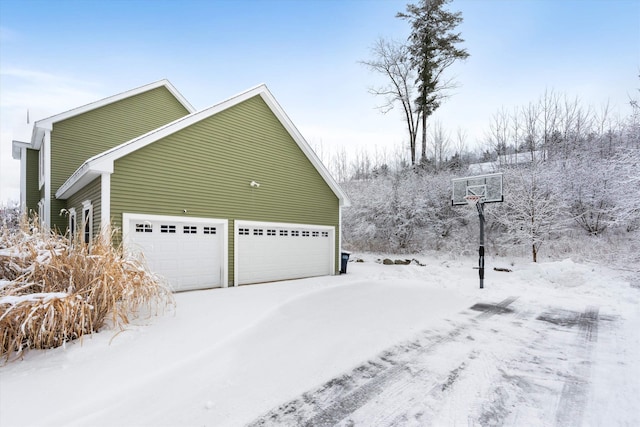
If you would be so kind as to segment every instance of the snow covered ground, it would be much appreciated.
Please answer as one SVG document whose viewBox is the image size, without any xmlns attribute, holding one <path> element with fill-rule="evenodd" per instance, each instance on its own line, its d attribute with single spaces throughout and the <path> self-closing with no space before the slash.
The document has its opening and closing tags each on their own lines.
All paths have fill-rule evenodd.
<svg viewBox="0 0 640 427">
<path fill-rule="evenodd" d="M 23 360 L 0 366 L 0 426 L 135 426 L 350 425 L 374 426 L 423 425 L 640 425 L 640 290 L 636 273 L 568 260 L 535 264 L 520 260 L 488 259 L 485 289 L 479 290 L 475 259 L 454 260 L 421 257 L 426 266 L 380 265 L 368 254 L 363 263 L 349 263 L 347 275 L 176 294 L 176 312 L 140 320 L 124 332 L 106 331 L 55 350 L 29 352 Z M 510 268 L 514 272 L 494 272 L 493 266 Z"/>
</svg>

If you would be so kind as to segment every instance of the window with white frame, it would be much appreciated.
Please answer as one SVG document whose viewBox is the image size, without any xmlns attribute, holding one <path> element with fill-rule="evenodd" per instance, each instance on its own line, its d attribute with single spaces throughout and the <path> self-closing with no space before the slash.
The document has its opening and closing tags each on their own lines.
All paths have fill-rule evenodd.
<svg viewBox="0 0 640 427">
<path fill-rule="evenodd" d="M 75 238 L 76 233 L 77 221 L 77 217 L 75 208 L 71 208 L 70 210 L 69 208 L 69 221 L 68 225 L 69 231 L 69 238 L 71 242 L 73 242 Z"/>
<path fill-rule="evenodd" d="M 84 201 L 83 204 L 82 226 L 83 232 L 83 240 L 85 244 L 90 244 L 92 239 L 93 221 L 93 206 L 90 201 Z"/>
</svg>

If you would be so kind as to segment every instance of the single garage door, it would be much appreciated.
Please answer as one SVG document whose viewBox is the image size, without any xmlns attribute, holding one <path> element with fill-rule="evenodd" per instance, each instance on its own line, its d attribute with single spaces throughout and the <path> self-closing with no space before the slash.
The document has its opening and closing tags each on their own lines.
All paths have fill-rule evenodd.
<svg viewBox="0 0 640 427">
<path fill-rule="evenodd" d="M 235 275 L 237 284 L 245 284 L 310 277 L 334 274 L 335 269 L 334 265 L 335 245 L 335 228 L 328 226 L 240 221 L 236 221 L 235 228 L 235 237 L 236 265 Z"/>
<path fill-rule="evenodd" d="M 225 220 L 129 214 L 123 214 L 123 232 L 127 249 L 143 253 L 151 271 L 165 278 L 174 291 L 178 291 L 219 287 L 226 283 L 224 271 L 226 266 L 225 255 L 227 224 Z"/>
</svg>

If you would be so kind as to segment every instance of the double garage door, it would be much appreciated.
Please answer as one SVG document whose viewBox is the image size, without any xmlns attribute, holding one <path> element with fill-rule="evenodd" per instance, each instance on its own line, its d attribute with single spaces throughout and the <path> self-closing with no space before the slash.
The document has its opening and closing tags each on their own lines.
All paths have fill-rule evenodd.
<svg viewBox="0 0 640 427">
<path fill-rule="evenodd" d="M 312 225 L 272 223 L 263 222 L 236 221 L 235 232 L 235 245 L 236 251 L 235 276 L 238 284 L 246 284 L 327 275 L 333 274 L 334 269 L 334 248 L 335 239 L 333 227 Z"/>
<path fill-rule="evenodd" d="M 165 279 L 174 291 L 209 288 L 223 286 L 224 275 L 225 235 L 227 228 L 226 221 L 200 218 L 169 217 L 133 214 L 124 214 L 123 223 L 123 232 L 126 246 L 134 252 L 142 253 L 151 271 Z"/>
<path fill-rule="evenodd" d="M 123 231 L 125 244 L 129 249 L 143 254 L 151 271 L 166 279 L 173 290 L 178 291 L 226 286 L 228 281 L 228 221 L 220 219 L 175 217 L 133 214 L 123 214 Z M 335 235 L 333 227 L 308 225 L 241 221 L 236 221 L 234 229 L 234 285 L 256 283 L 334 274 Z"/>
</svg>

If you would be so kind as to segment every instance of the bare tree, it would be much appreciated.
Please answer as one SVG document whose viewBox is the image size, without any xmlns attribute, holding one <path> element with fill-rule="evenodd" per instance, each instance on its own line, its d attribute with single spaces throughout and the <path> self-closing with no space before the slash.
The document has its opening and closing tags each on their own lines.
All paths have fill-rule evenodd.
<svg viewBox="0 0 640 427">
<path fill-rule="evenodd" d="M 559 101 L 557 94 L 552 90 L 545 90 L 544 94 L 541 98 L 539 102 L 542 139 L 541 149 L 542 153 L 542 159 L 546 160 L 551 142 L 553 132 L 556 128 L 556 123 L 558 115 Z"/>
<path fill-rule="evenodd" d="M 487 139 L 490 145 L 490 149 L 496 153 L 500 165 L 502 165 L 505 160 L 505 156 L 507 152 L 507 146 L 509 139 L 509 117 L 505 109 L 503 108 L 495 113 L 492 118 L 489 126 L 490 130 Z"/>
<path fill-rule="evenodd" d="M 416 144 L 420 119 L 422 112 L 413 108 L 413 103 L 417 93 L 416 84 L 416 75 L 411 65 L 407 46 L 394 41 L 390 41 L 380 38 L 372 49 L 373 60 L 360 62 L 372 70 L 385 76 L 387 83 L 382 86 L 369 89 L 370 93 L 383 97 L 384 103 L 377 108 L 385 114 L 399 104 L 406 124 L 412 165 L 416 163 Z"/>
<path fill-rule="evenodd" d="M 504 178 L 510 183 L 506 190 L 504 208 L 492 211 L 492 215 L 505 229 L 507 237 L 511 239 L 513 244 L 524 244 L 530 247 L 533 262 L 537 262 L 540 249 L 544 242 L 554 233 L 559 231 L 565 226 L 561 219 L 562 206 L 553 189 L 553 182 L 545 176 L 541 161 L 535 160 L 529 164 L 511 170 Z"/>
<path fill-rule="evenodd" d="M 432 128 L 431 137 L 432 158 L 435 171 L 439 171 L 442 167 L 448 155 L 451 140 L 447 131 L 445 131 L 441 122 L 435 122 Z"/>
<path fill-rule="evenodd" d="M 524 124 L 524 149 L 528 150 L 530 154 L 532 163 L 537 159 L 536 155 L 539 148 L 539 122 L 540 110 L 538 105 L 530 102 L 527 106 L 522 108 L 522 117 Z"/>
<path fill-rule="evenodd" d="M 332 157 L 331 169 L 334 176 L 338 182 L 343 182 L 347 181 L 348 177 L 349 169 L 347 155 L 345 147 L 344 146 L 337 150 Z"/>
<path fill-rule="evenodd" d="M 519 112 L 517 108 L 514 108 L 514 110 L 511 121 L 511 126 L 512 128 L 511 133 L 513 140 L 513 155 L 510 163 L 514 164 L 518 164 L 519 160 L 518 155 L 520 151 L 520 145 L 521 143 L 520 138 L 521 124 Z"/>
<path fill-rule="evenodd" d="M 457 156 L 457 165 L 454 161 L 451 166 L 455 169 L 459 169 L 463 167 L 463 165 L 468 165 L 470 160 L 469 161 L 469 156 L 467 142 L 467 131 L 461 127 L 456 128 L 456 135 L 453 143 L 454 157 Z"/>
</svg>

